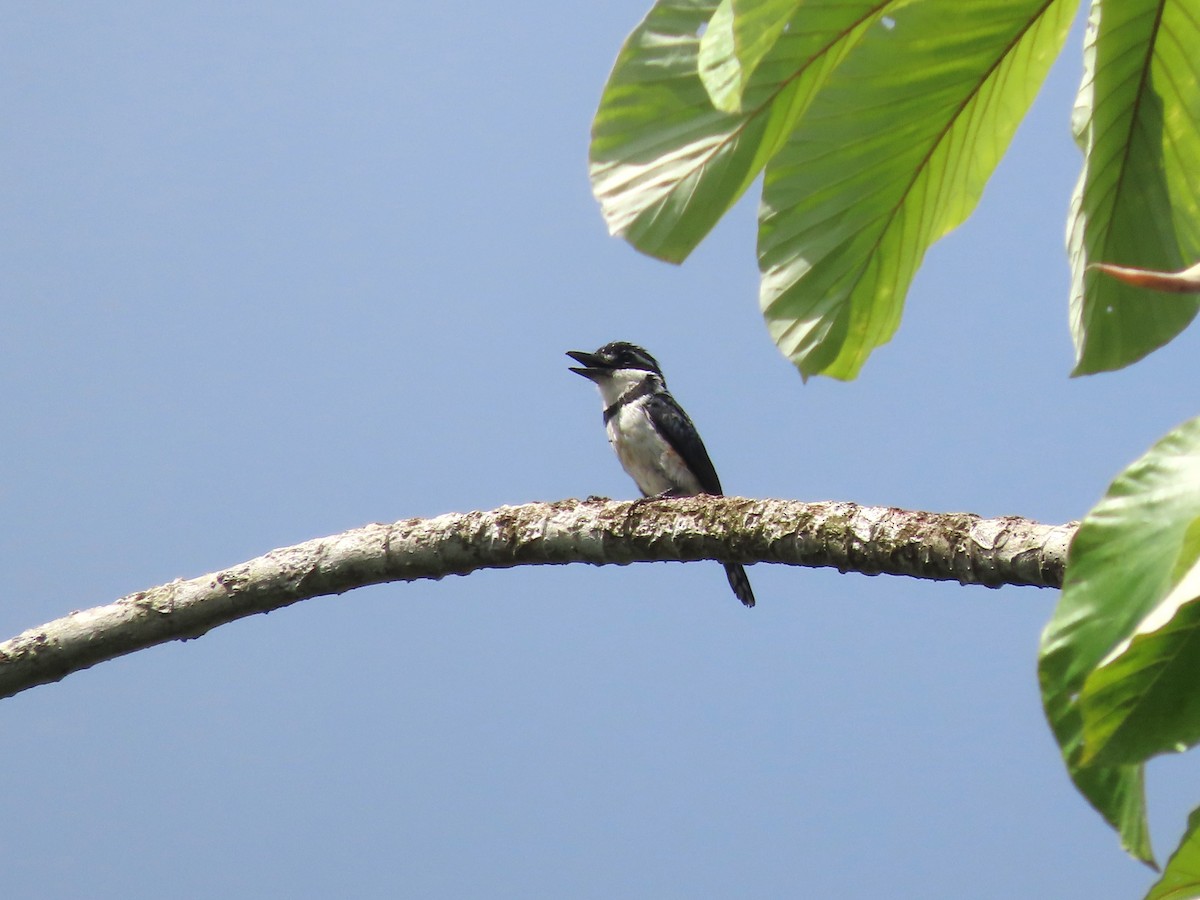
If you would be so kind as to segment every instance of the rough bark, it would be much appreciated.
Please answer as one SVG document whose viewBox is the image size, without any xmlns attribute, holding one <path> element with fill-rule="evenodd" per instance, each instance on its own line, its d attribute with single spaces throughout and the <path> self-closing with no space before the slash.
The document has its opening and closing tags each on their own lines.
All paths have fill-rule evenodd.
<svg viewBox="0 0 1200 900">
<path fill-rule="evenodd" d="M 102 661 L 166 641 L 198 637 L 215 626 L 310 598 L 383 582 L 441 578 L 485 568 L 577 563 L 626 565 L 632 562 L 713 560 L 836 568 L 870 575 L 889 574 L 998 587 L 1003 584 L 1060 587 L 1073 524 L 1051 526 L 1016 517 L 985 519 L 966 513 L 939 514 L 835 502 L 813 503 L 721 497 L 633 503 L 597 498 L 541 503 L 371 525 L 270 552 L 225 570 L 140 591 L 109 604 L 71 613 L 0 644 L 0 698 L 58 679 Z"/>
</svg>

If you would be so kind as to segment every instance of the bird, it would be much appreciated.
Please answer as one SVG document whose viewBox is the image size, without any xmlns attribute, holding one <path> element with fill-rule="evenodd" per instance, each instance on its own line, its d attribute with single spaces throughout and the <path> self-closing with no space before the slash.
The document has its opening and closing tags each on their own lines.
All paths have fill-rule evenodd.
<svg viewBox="0 0 1200 900">
<path fill-rule="evenodd" d="M 580 365 L 569 370 L 593 381 L 599 390 L 604 408 L 603 416 L 608 439 L 626 473 L 634 480 L 645 499 L 662 499 L 701 495 L 723 495 L 722 487 L 702 439 L 689 416 L 669 392 L 659 362 L 643 348 L 624 340 L 605 344 L 594 352 L 570 351 L 565 354 Z M 748 609 L 756 603 L 746 571 L 741 564 L 725 563 L 724 567 L 733 592 Z"/>
</svg>

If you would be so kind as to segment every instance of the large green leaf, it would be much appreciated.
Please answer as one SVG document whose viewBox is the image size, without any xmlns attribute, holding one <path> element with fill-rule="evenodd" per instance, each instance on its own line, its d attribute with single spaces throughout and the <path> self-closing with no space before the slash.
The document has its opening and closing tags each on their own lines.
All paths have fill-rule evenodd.
<svg viewBox="0 0 1200 900">
<path fill-rule="evenodd" d="M 1168 862 L 1159 881 L 1155 884 L 1146 896 L 1144 900 L 1194 900 L 1200 896 L 1200 808 L 1190 813 L 1184 837 Z"/>
<path fill-rule="evenodd" d="M 1144 767 L 1140 765 L 1082 767 L 1079 762 L 1082 752 L 1082 718 L 1071 691 L 1062 689 L 1062 682 L 1055 671 L 1048 672 L 1043 664 L 1039 669 L 1044 709 L 1067 766 L 1068 772 L 1077 789 L 1118 833 L 1123 848 L 1136 858 L 1153 866 L 1154 860 L 1146 817 L 1144 782 Z"/>
<path fill-rule="evenodd" d="M 1200 255 L 1200 17 L 1194 0 L 1093 0 L 1085 52 L 1085 71 L 1073 118 L 1073 130 L 1086 158 L 1072 203 L 1067 244 L 1072 268 L 1071 326 L 1076 348 L 1075 375 L 1118 368 L 1138 359 L 1170 340 L 1191 321 L 1200 305 L 1198 298 L 1158 294 L 1101 275 L 1086 266 L 1100 262 L 1167 271 L 1189 267 Z"/>
<path fill-rule="evenodd" d="M 851 379 L 873 349 L 889 339 L 897 327 L 906 291 L 928 245 L 961 223 L 970 213 L 1066 37 L 1078 0 L 924 0 L 889 11 L 890 20 L 870 29 L 841 66 L 828 78 L 789 141 L 766 168 L 758 250 L 763 276 L 761 303 L 773 339 L 806 376 L 817 373 Z"/>
<path fill-rule="evenodd" d="M 741 113 L 743 95 L 753 72 L 781 35 L 800 4 L 800 0 L 722 0 L 710 20 L 700 42 L 699 57 L 699 74 L 714 105 L 725 113 Z"/>
<path fill-rule="evenodd" d="M 1084 764 L 1141 763 L 1157 753 L 1182 750 L 1200 740 L 1200 691 L 1196 691 L 1196 674 L 1200 669 L 1200 573 L 1200 518 L 1190 523 L 1179 551 L 1186 572 L 1170 591 L 1138 624 L 1134 634 L 1116 647 L 1094 672 L 1088 675 L 1079 699 L 1083 714 Z"/>
<path fill-rule="evenodd" d="M 851 0 L 822 4 L 803 4 L 795 27 L 778 33 L 760 58 L 750 69 L 737 59 L 735 44 L 710 44 L 706 63 L 720 69 L 722 49 L 748 78 L 738 88 L 740 111 L 732 114 L 715 108 L 697 69 L 701 36 L 718 6 L 717 0 L 660 0 L 623 46 L 603 95 L 593 126 L 590 169 L 593 187 L 611 233 L 622 236 L 643 252 L 675 263 L 683 260 L 750 184 L 791 131 L 825 78 L 882 12 L 896 3 L 885 0 Z"/>
<path fill-rule="evenodd" d="M 1087 678 L 1137 633 L 1138 629 L 1187 574 L 1194 544 L 1190 525 L 1200 516 L 1200 418 L 1175 429 L 1117 477 L 1100 503 L 1085 517 L 1071 545 L 1061 600 L 1041 639 L 1039 674 L 1045 710 L 1076 786 L 1119 832 L 1126 849 L 1143 860 L 1151 859 L 1146 823 L 1141 764 L 1085 765 L 1084 726 L 1081 696 Z"/>
</svg>

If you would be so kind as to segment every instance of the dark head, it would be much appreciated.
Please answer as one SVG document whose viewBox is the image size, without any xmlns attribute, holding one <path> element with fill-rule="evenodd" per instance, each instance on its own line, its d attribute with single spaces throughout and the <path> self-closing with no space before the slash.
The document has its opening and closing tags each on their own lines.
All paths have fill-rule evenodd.
<svg viewBox="0 0 1200 900">
<path fill-rule="evenodd" d="M 570 367 L 571 371 L 597 382 L 612 377 L 615 373 L 624 371 L 631 375 L 637 372 L 652 373 L 665 383 L 659 363 L 644 349 L 626 341 L 616 341 L 604 345 L 594 352 L 568 351 L 567 355 L 580 364 L 580 367 Z"/>
</svg>

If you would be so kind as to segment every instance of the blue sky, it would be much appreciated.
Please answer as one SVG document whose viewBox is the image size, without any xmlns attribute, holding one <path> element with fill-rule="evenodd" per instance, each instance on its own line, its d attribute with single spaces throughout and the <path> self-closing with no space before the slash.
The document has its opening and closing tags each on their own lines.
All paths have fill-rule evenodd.
<svg viewBox="0 0 1200 900">
<path fill-rule="evenodd" d="M 587 129 L 609 67 L 647 0 L 598 4 L 7 3 L 0 12 L 3 200 L 0 204 L 0 378 L 4 379 L 2 636 L 173 578 L 199 576 L 277 547 L 362 524 L 536 500 L 636 493 L 604 441 L 596 391 L 566 369 L 565 351 L 625 338 L 649 347 L 702 432 L 729 493 L 1028 516 L 1055 523 L 1083 516 L 1114 474 L 1195 410 L 1196 330 L 1127 372 L 1071 381 L 1063 226 L 1079 160 L 1067 123 L 1079 72 L 1080 27 L 972 219 L 927 255 L 899 333 L 852 384 L 801 380 L 771 347 L 757 310 L 753 197 L 740 204 L 682 268 L 653 262 L 607 236 L 586 180 Z M 1056 600 L 1052 591 L 971 588 L 762 565 L 750 569 L 760 605 L 744 611 L 714 564 L 520 569 L 325 597 L 115 661 L 3 702 L 0 847 L 9 892 L 100 897 L 214 896 L 629 897 L 753 896 L 978 898 L 1139 896 L 1151 879 L 1070 786 L 1041 713 L 1034 669 L 1037 637 Z M 1196 762 L 1184 757 L 1151 764 L 1148 787 L 1157 849 L 1165 857 L 1200 793 Z"/>
</svg>

